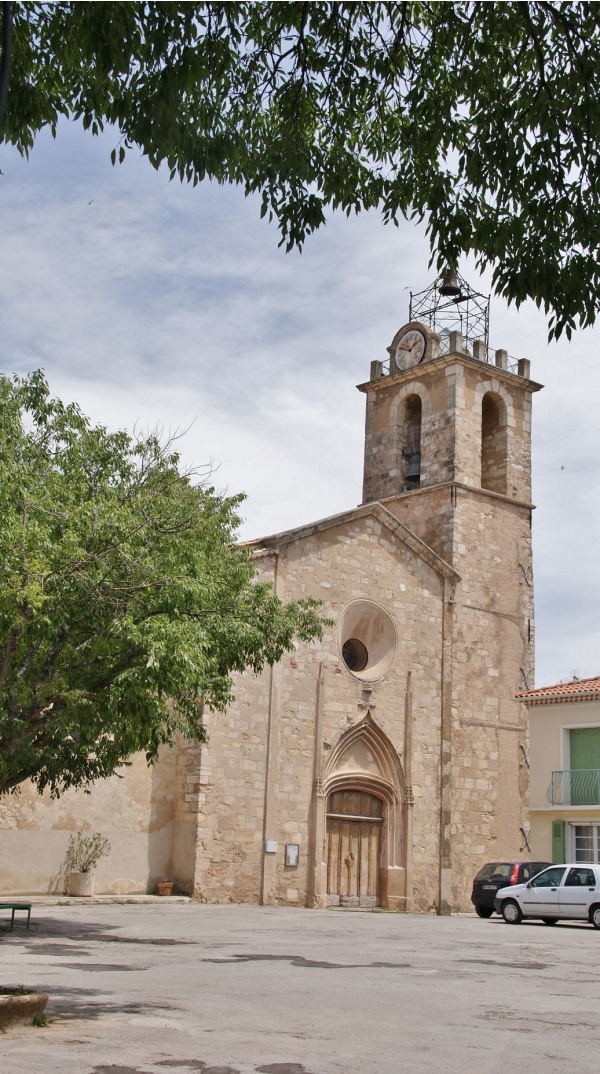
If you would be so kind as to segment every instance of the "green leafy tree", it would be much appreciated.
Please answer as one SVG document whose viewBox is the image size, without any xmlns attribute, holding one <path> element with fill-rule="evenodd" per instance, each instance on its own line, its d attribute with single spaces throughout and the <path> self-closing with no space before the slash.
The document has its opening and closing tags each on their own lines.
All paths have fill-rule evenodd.
<svg viewBox="0 0 600 1074">
<path fill-rule="evenodd" d="M 232 672 L 276 663 L 297 637 L 305 641 L 320 636 L 322 624 L 315 601 L 282 604 L 267 584 L 258 583 L 248 550 L 235 542 L 241 497 L 224 497 L 180 469 L 179 456 L 153 436 L 135 439 L 124 433 L 91 426 L 76 406 L 52 398 L 40 372 L 21 380 L 0 378 L 0 757 L 0 794 L 28 778 L 54 794 L 111 774 L 133 753 L 142 749 L 151 763 L 162 743 L 171 743 L 176 732 L 202 742 L 201 705 L 223 710 L 232 696 Z"/>
<path fill-rule="evenodd" d="M 472 253 L 481 269 L 492 265 L 495 291 L 517 304 L 530 297 L 550 314 L 550 335 L 595 322 L 600 296 L 600 44 L 600 5 L 592 2 L 458 2 L 15 3 L 13 56 L 7 115 L 0 137 L 27 153 L 44 125 L 55 133 L 60 116 L 78 117 L 95 134 L 109 124 L 117 130 L 113 161 L 123 159 L 130 148 L 140 149 L 154 165 L 195 184 L 207 177 L 262 193 L 262 212 L 276 219 L 288 249 L 324 223 L 328 206 L 351 213 L 378 207 L 387 223 L 404 217 L 426 219 L 436 265 L 456 265 L 462 255 Z"/>
</svg>

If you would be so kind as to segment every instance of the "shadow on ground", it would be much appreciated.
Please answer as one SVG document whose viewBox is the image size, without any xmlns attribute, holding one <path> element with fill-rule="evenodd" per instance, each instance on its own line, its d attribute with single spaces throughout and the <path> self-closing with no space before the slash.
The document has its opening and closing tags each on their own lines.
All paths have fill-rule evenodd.
<svg viewBox="0 0 600 1074">
<path fill-rule="evenodd" d="M 161 1070 L 168 1068 L 172 1071 L 184 1074 L 195 1071 L 201 1072 L 201 1074 L 240 1074 L 239 1069 L 229 1066 L 222 1066 L 210 1065 L 201 1060 L 195 1059 L 167 1059 L 152 1061 L 150 1065 Z M 275 1063 L 255 1067 L 256 1074 L 311 1074 L 301 1063 Z M 146 1068 L 118 1065 L 101 1065 L 93 1068 L 88 1074 L 156 1074 L 155 1070 L 151 1071 Z"/>
<path fill-rule="evenodd" d="M 6 942 L 24 943 L 30 951 L 38 954 L 59 955 L 87 954 L 89 943 L 104 943 L 143 946 L 177 947 L 199 945 L 201 941 L 190 939 L 175 939 L 156 936 L 150 937 L 141 937 L 122 935 L 122 926 L 101 922 L 84 922 L 77 920 L 57 920 L 53 918 L 36 917 L 31 923 L 30 929 L 15 929 L 2 932 L 1 939 Z"/>
</svg>

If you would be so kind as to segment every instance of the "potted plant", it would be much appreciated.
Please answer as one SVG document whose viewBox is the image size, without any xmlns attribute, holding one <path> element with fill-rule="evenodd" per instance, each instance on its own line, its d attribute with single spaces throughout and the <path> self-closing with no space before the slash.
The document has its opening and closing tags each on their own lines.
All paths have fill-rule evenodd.
<svg viewBox="0 0 600 1074">
<path fill-rule="evenodd" d="M 171 881 L 165 879 L 158 882 L 158 894 L 161 896 L 169 896 L 172 894 L 174 883 Z"/>
<path fill-rule="evenodd" d="M 72 896 L 92 896 L 94 891 L 95 867 L 102 857 L 108 856 L 111 848 L 109 841 L 99 833 L 86 836 L 81 831 L 69 837 L 66 859 L 66 866 L 68 873 L 68 894 Z"/>
</svg>

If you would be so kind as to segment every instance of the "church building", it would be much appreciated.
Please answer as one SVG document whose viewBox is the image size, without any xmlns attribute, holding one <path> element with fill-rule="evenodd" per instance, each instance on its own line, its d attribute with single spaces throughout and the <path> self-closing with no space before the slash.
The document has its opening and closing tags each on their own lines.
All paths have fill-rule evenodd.
<svg viewBox="0 0 600 1074">
<path fill-rule="evenodd" d="M 526 858 L 528 826 L 527 712 L 516 693 L 533 686 L 533 603 L 530 454 L 532 394 L 540 388 L 529 376 L 529 363 L 488 348 L 487 329 L 464 310 L 479 299 L 457 275 L 451 274 L 411 301 L 410 320 L 396 331 L 385 362 L 372 361 L 368 379 L 358 386 L 366 402 L 363 502 L 358 508 L 250 543 L 257 570 L 283 600 L 317 597 L 329 622 L 321 642 L 300 645 L 272 668 L 235 677 L 235 701 L 225 714 L 205 713 L 208 741 L 202 747 L 186 742 L 164 752 L 153 770 L 137 758 L 123 776 L 52 802 L 26 787 L 20 796 L 0 801 L 0 858 L 12 862 L 0 881 L 5 892 L 58 890 L 69 831 L 99 830 L 111 840 L 112 852 L 98 867 L 96 889 L 114 893 L 153 891 L 164 876 L 201 901 L 320 907 L 356 906 L 443 912 L 469 909 L 472 877 L 485 860 Z M 444 309 L 450 309 L 458 328 L 445 329 Z"/>
</svg>

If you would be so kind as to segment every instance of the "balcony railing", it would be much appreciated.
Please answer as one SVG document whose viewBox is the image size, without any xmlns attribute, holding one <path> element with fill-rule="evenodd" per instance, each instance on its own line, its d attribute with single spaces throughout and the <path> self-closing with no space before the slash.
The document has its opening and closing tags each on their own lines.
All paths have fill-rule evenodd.
<svg viewBox="0 0 600 1074">
<path fill-rule="evenodd" d="M 547 792 L 547 798 L 551 805 L 566 806 L 600 805 L 600 770 L 596 769 L 588 770 L 575 770 L 553 771 L 551 782 Z"/>
</svg>

